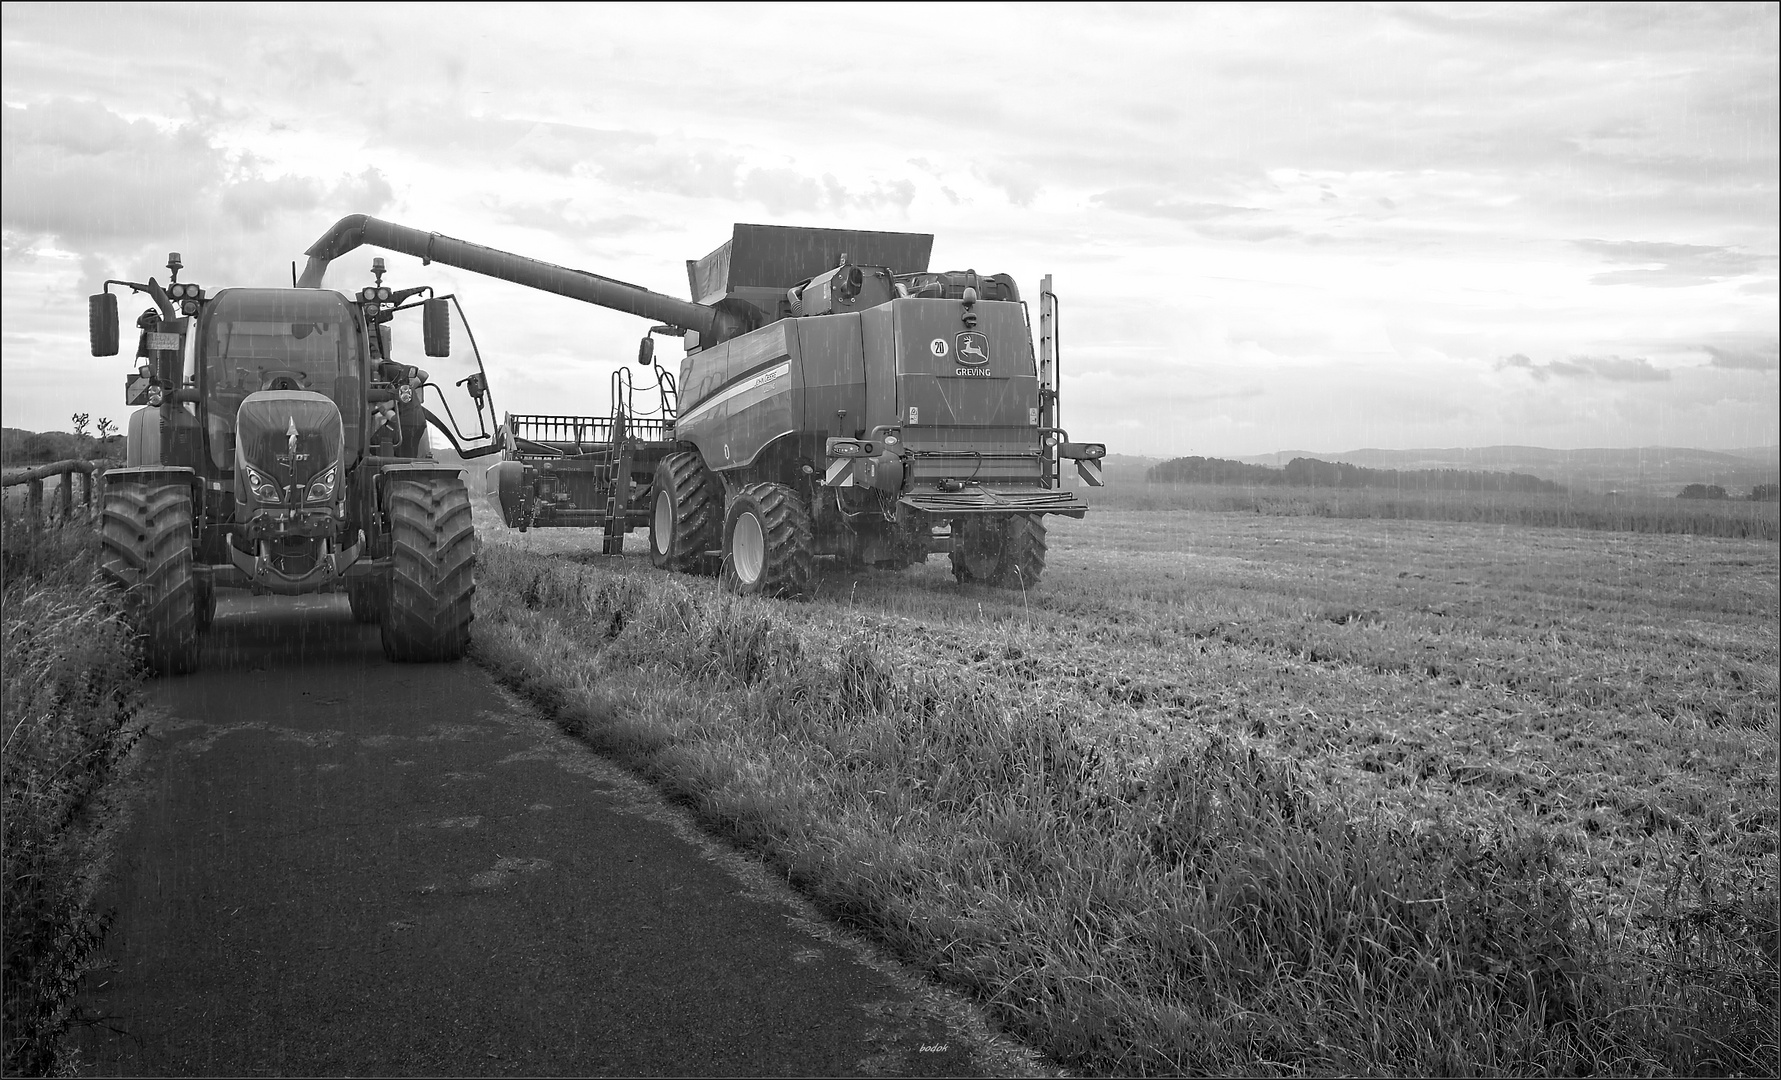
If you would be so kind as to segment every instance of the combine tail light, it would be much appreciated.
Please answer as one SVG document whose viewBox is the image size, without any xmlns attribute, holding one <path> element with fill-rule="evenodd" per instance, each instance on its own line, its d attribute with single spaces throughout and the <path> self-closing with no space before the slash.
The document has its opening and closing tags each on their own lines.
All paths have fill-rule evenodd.
<svg viewBox="0 0 1781 1080">
<path fill-rule="evenodd" d="M 844 438 L 829 438 L 826 443 L 826 452 L 829 457 L 848 457 L 869 456 L 875 453 L 876 448 L 871 442 Z"/>
</svg>

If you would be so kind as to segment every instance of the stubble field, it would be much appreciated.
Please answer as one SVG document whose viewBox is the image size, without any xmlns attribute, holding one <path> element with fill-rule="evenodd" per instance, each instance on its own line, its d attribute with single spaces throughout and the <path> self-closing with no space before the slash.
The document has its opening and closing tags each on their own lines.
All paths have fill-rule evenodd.
<svg viewBox="0 0 1781 1080">
<path fill-rule="evenodd" d="M 639 556 L 603 559 L 591 532 L 509 533 L 485 515 L 478 648 L 482 659 L 555 709 L 567 727 L 651 774 L 842 917 L 941 978 L 975 991 L 998 1019 L 1065 1063 L 1092 1072 L 1738 1072 L 1775 1065 L 1778 549 L 1772 541 L 1414 521 L 1098 509 L 1081 523 L 1053 518 L 1047 578 L 1031 592 L 956 587 L 941 555 L 904 574 L 827 572 L 809 603 L 738 602 L 706 580 L 658 574 Z"/>
</svg>

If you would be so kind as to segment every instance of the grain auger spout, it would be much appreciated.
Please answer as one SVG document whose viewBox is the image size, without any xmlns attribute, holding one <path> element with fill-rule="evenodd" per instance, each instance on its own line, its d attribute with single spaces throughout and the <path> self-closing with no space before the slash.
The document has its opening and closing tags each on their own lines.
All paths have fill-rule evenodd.
<svg viewBox="0 0 1781 1080">
<path fill-rule="evenodd" d="M 364 244 L 378 247 L 510 282 L 650 319 L 695 334 L 707 345 L 722 341 L 759 326 L 761 320 L 751 316 L 752 309 L 728 311 L 724 305 L 709 306 L 658 293 L 634 284 L 453 238 L 388 222 L 357 213 L 341 219 L 307 249 L 308 262 L 296 285 L 300 288 L 319 288 L 330 262 Z"/>
</svg>

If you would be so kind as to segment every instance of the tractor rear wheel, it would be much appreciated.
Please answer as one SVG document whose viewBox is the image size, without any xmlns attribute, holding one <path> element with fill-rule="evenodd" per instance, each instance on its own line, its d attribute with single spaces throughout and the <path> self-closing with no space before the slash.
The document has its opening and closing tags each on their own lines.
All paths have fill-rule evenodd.
<svg viewBox="0 0 1781 1080">
<path fill-rule="evenodd" d="M 681 452 L 667 455 L 658 465 L 654 474 L 650 534 L 651 561 L 656 567 L 679 572 L 694 573 L 703 569 L 705 552 L 720 547 L 723 510 L 723 487 L 696 453 Z"/>
<path fill-rule="evenodd" d="M 796 597 L 805 593 L 814 574 L 815 554 L 808 510 L 802 498 L 788 486 L 770 483 L 745 485 L 731 503 L 725 518 L 723 580 L 726 589 L 737 594 Z"/>
<path fill-rule="evenodd" d="M 125 590 L 130 612 L 143 641 L 144 661 L 151 672 L 158 675 L 188 674 L 198 668 L 198 620 L 199 596 L 193 572 L 193 516 L 189 490 L 183 485 L 124 483 L 106 485 L 100 516 L 100 568 L 107 578 Z"/>
<path fill-rule="evenodd" d="M 476 546 L 469 496 L 461 478 L 406 478 L 398 476 L 388 482 L 388 517 L 391 527 L 391 569 L 388 578 L 381 637 L 385 657 L 398 662 L 457 661 L 465 654 L 470 639 Z"/>
<path fill-rule="evenodd" d="M 347 581 L 347 594 L 352 615 L 355 622 L 363 624 L 380 622 L 388 605 L 388 583 L 380 577 L 349 577 Z"/>
<path fill-rule="evenodd" d="M 1046 551 L 1045 528 L 1042 517 L 1035 515 L 1010 515 L 1005 517 L 975 517 L 955 519 L 951 555 L 952 572 L 959 583 L 979 582 L 1009 588 L 1029 588 L 1037 584 L 1044 570 Z"/>
</svg>

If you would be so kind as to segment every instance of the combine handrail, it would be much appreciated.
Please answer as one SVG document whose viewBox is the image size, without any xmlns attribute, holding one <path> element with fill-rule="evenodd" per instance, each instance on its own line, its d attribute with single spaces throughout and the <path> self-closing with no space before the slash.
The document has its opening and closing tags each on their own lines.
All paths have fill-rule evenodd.
<svg viewBox="0 0 1781 1080">
<path fill-rule="evenodd" d="M 44 479 L 63 474 L 71 478 L 60 486 L 61 517 L 65 523 L 73 518 L 73 489 L 72 476 L 78 474 L 82 476 L 83 505 L 90 512 L 93 504 L 94 474 L 108 468 L 109 462 L 80 459 L 67 459 L 57 462 L 31 467 L 8 470 L 0 474 L 0 488 L 28 484 L 27 504 L 34 520 L 38 519 L 42 512 Z"/>
<path fill-rule="evenodd" d="M 341 219 L 305 251 L 309 261 L 297 282 L 298 288 L 319 288 L 329 263 L 364 243 L 421 258 L 424 264 L 435 262 L 651 319 L 680 329 L 696 331 L 706 343 L 732 336 L 748 327 L 717 308 L 683 300 L 615 279 L 396 224 L 357 213 Z"/>
</svg>

